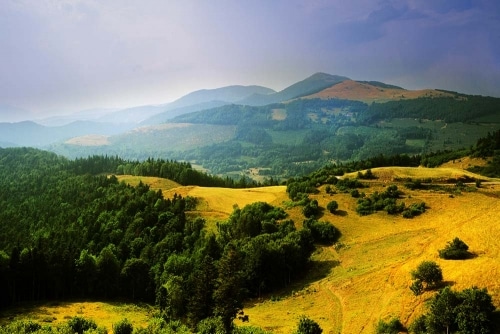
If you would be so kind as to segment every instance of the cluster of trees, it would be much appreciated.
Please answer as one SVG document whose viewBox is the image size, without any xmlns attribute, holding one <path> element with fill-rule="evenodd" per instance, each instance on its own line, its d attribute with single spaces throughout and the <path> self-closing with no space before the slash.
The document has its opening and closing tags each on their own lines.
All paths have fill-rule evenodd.
<svg viewBox="0 0 500 334">
<path fill-rule="evenodd" d="M 298 231 L 292 220 L 286 220 L 285 211 L 265 203 L 255 203 L 242 208 L 235 208 L 228 221 L 218 224 L 218 234 L 208 233 L 204 228 L 205 222 L 199 218 L 188 218 L 185 214 L 193 200 L 176 195 L 172 198 L 165 199 L 160 191 L 153 191 L 143 184 L 133 187 L 105 175 L 91 175 L 90 171 L 104 173 L 106 168 L 114 167 L 110 160 L 98 157 L 68 161 L 53 154 L 33 149 L 9 149 L 0 151 L 0 299 L 0 307 L 23 301 L 80 298 L 114 299 L 119 298 L 156 303 L 166 320 L 180 320 L 192 329 L 205 321 L 219 321 L 227 332 L 231 329 L 232 323 L 245 298 L 284 287 L 305 273 L 316 242 L 323 242 L 339 231 L 326 229 L 323 223 L 312 222 Z M 101 162 L 108 167 L 96 167 Z"/>
<path fill-rule="evenodd" d="M 434 333 L 493 333 L 492 321 L 495 308 L 492 302 L 492 299 L 486 288 L 473 287 L 459 291 L 453 291 L 450 287 L 446 287 L 440 291 L 431 299 L 428 307 L 429 311 L 418 318 L 411 324 L 410 329 L 415 334 Z"/>
<path fill-rule="evenodd" d="M 469 288 L 462 291 L 453 291 L 448 285 L 442 289 L 431 299 L 428 307 L 429 311 L 418 318 L 411 324 L 410 329 L 413 333 L 419 334 L 430 333 L 492 333 L 492 318 L 495 308 L 492 302 L 492 299 L 485 288 L 481 289 L 476 287 Z M 443 285 L 443 275 L 442 270 L 438 264 L 432 261 L 423 261 L 419 265 L 411 274 L 413 282 L 410 288 L 416 296 L 420 295 L 425 290 L 431 290 L 439 288 Z"/>
<path fill-rule="evenodd" d="M 383 193 L 375 192 L 368 197 L 363 197 L 358 200 L 358 204 L 355 211 L 360 215 L 368 215 L 378 211 L 385 211 L 389 214 L 394 215 L 402 213 L 403 218 L 412 218 L 425 212 L 426 206 L 424 202 L 417 203 L 413 203 L 408 206 L 406 206 L 404 202 L 397 202 L 397 200 L 403 193 L 398 189 L 396 185 L 390 185 Z"/>
<path fill-rule="evenodd" d="M 428 306 L 428 312 L 417 318 L 409 327 L 410 331 L 417 334 L 432 333 L 492 333 L 492 319 L 495 308 L 492 302 L 492 299 L 485 288 L 481 289 L 476 287 L 469 288 L 462 291 L 454 291 L 448 286 L 446 286 L 430 299 Z M 443 285 L 443 274 L 439 265 L 432 261 L 424 261 L 411 273 L 413 282 L 410 288 L 414 294 L 418 296 L 425 290 L 431 290 L 439 288 Z"/>
</svg>

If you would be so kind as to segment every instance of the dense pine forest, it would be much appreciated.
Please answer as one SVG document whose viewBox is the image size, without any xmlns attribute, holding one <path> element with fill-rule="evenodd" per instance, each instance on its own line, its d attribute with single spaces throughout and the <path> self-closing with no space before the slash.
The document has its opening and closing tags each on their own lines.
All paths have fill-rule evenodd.
<svg viewBox="0 0 500 334">
<path fill-rule="evenodd" d="M 155 163 L 150 161 L 130 165 L 117 158 L 93 157 L 71 161 L 47 152 L 26 148 L 0 150 L 0 223 L 0 265 L 1 279 L 0 306 L 4 307 L 24 301 L 57 300 L 76 298 L 119 299 L 157 303 L 166 319 L 181 319 L 193 329 L 203 319 L 217 317 L 225 328 L 229 329 L 245 298 L 286 286 L 304 272 L 314 247 L 314 239 L 309 229 L 297 230 L 293 221 L 287 220 L 284 211 L 264 203 L 256 203 L 243 208 L 236 208 L 228 221 L 219 224 L 217 236 L 204 230 L 204 222 L 201 218 L 189 219 L 185 215 L 195 200 L 176 195 L 168 199 L 141 183 L 136 188 L 119 182 L 116 178 L 105 174 L 123 168 L 132 168 L 141 174 L 154 175 Z M 200 184 L 206 184 L 207 180 L 216 184 L 222 180 L 193 171 L 186 163 L 164 162 L 156 166 L 161 175 L 183 182 L 183 175 L 198 175 Z"/>
</svg>

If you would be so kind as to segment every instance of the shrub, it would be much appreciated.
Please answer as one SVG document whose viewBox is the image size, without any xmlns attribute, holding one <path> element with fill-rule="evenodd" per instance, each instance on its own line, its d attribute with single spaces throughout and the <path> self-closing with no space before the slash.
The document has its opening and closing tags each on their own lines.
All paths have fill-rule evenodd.
<svg viewBox="0 0 500 334">
<path fill-rule="evenodd" d="M 68 321 L 68 324 L 74 333 L 83 334 L 85 331 L 93 329 L 97 329 L 97 326 L 93 319 L 86 319 L 82 317 L 74 317 Z"/>
<path fill-rule="evenodd" d="M 420 334 L 426 334 L 427 332 L 427 328 L 426 324 L 427 322 L 426 315 L 422 315 L 417 318 L 414 321 L 409 327 L 409 329 L 411 333 Z"/>
<path fill-rule="evenodd" d="M 376 328 L 376 333 L 379 334 L 397 334 L 400 332 L 405 330 L 405 328 L 402 324 L 399 319 L 395 318 L 387 322 L 386 322 L 382 320 L 379 321 Z"/>
<path fill-rule="evenodd" d="M 303 222 L 303 226 L 311 231 L 311 234 L 315 242 L 326 244 L 332 244 L 337 241 L 340 236 L 340 231 L 334 226 L 328 222 L 320 222 L 314 219 L 308 219 Z"/>
<path fill-rule="evenodd" d="M 407 208 L 403 211 L 403 217 L 406 218 L 412 218 L 421 214 L 425 212 L 426 208 L 426 204 L 423 202 L 419 203 L 416 203 L 412 204 Z"/>
<path fill-rule="evenodd" d="M 133 326 L 131 322 L 127 319 L 126 318 L 121 320 L 118 323 L 114 324 L 113 325 L 113 330 L 114 334 L 132 334 L 133 330 Z"/>
<path fill-rule="evenodd" d="M 317 322 L 305 316 L 302 316 L 299 320 L 297 331 L 294 333 L 299 334 L 321 334 L 323 330 L 321 328 Z"/>
<path fill-rule="evenodd" d="M 303 207 L 302 211 L 305 217 L 308 218 L 312 217 L 318 214 L 319 212 L 319 206 L 317 200 L 312 200 Z"/>
<path fill-rule="evenodd" d="M 423 291 L 424 289 L 422 281 L 420 279 L 416 279 L 412 284 L 410 287 L 410 289 L 414 294 L 416 296 L 420 295 Z"/>
<path fill-rule="evenodd" d="M 223 321 L 221 317 L 209 317 L 211 318 L 206 318 L 199 322 L 197 326 L 197 333 L 199 334 L 203 334 L 226 333 L 226 332 Z"/>
<path fill-rule="evenodd" d="M 439 257 L 445 259 L 453 259 L 451 260 L 460 259 L 465 259 L 469 258 L 471 254 L 468 252 L 469 246 L 464 242 L 457 237 L 452 240 L 454 241 L 449 242 L 445 248 L 439 251 Z"/>
<path fill-rule="evenodd" d="M 338 208 L 338 203 L 335 201 L 330 201 L 327 205 L 327 209 L 328 209 L 330 213 L 335 213 L 335 212 Z"/>
</svg>

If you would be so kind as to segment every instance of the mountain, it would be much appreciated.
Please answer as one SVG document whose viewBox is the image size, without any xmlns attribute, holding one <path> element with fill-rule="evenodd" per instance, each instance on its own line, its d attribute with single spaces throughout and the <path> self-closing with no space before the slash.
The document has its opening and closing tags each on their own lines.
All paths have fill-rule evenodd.
<svg viewBox="0 0 500 334">
<path fill-rule="evenodd" d="M 239 104 L 258 106 L 274 103 L 281 102 L 300 97 L 310 95 L 337 84 L 350 79 L 344 76 L 332 75 L 320 72 L 315 74 L 288 87 L 281 91 L 274 94 L 267 95 L 255 94 L 245 99 L 238 101 Z"/>
<path fill-rule="evenodd" d="M 121 133 L 130 129 L 130 125 L 122 124 L 121 126 L 116 124 L 87 121 L 78 121 L 62 126 L 49 127 L 30 121 L 24 121 L 15 123 L 0 123 L 0 144 L 7 146 L 21 146 L 42 147 L 57 142 L 69 139 L 76 136 L 81 136 L 90 134 L 111 135 Z"/>
<path fill-rule="evenodd" d="M 161 113 L 165 110 L 165 105 L 146 105 L 144 106 L 140 106 L 124 109 L 119 110 L 105 115 L 96 120 L 100 122 L 111 123 L 125 123 L 137 125 L 152 116 Z"/>
<path fill-rule="evenodd" d="M 94 109 L 90 109 L 84 110 L 74 113 L 63 115 L 53 116 L 45 118 L 39 119 L 35 119 L 34 121 L 39 124 L 47 126 L 61 126 L 69 124 L 76 121 L 87 121 L 96 120 L 102 117 L 107 114 L 120 110 L 116 108 L 96 108 Z"/>
<path fill-rule="evenodd" d="M 206 89 L 195 91 L 184 96 L 175 101 L 165 105 L 164 111 L 153 116 L 141 122 L 141 125 L 150 125 L 159 124 L 180 115 L 221 106 L 234 103 L 238 101 L 243 100 L 255 94 L 265 96 L 276 93 L 273 89 L 260 86 L 248 86 L 234 85 L 213 89 Z"/>
<path fill-rule="evenodd" d="M 221 101 L 215 100 L 213 101 L 205 102 L 173 109 L 154 115 L 143 121 L 139 124 L 140 126 L 153 125 L 164 123 L 178 116 L 195 112 L 203 110 L 207 110 L 213 108 L 223 106 L 229 103 L 225 101 Z"/>
<path fill-rule="evenodd" d="M 414 99 L 422 97 L 434 98 L 439 97 L 454 97 L 455 94 L 448 92 L 430 89 L 418 90 L 409 90 L 396 86 L 374 81 L 360 81 L 346 80 L 340 83 L 335 84 L 316 93 L 303 97 L 310 99 L 318 98 L 323 99 L 331 99 L 333 98 L 359 101 L 367 103 L 378 102 L 385 102 L 395 100 Z"/>
<path fill-rule="evenodd" d="M 272 89 L 260 86 L 248 86 L 234 85 L 215 89 L 206 89 L 200 90 L 190 93 L 167 105 L 168 110 L 177 109 L 183 107 L 190 106 L 213 101 L 224 101 L 228 104 L 243 100 L 251 96 L 256 94 L 265 96 L 277 93 Z"/>
</svg>

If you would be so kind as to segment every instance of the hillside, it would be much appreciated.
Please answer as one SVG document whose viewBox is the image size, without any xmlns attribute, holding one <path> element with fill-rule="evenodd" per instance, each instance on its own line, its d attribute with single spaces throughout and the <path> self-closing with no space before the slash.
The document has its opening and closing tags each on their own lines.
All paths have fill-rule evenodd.
<svg viewBox="0 0 500 334">
<path fill-rule="evenodd" d="M 442 267 L 445 281 L 455 289 L 461 290 L 472 286 L 487 287 L 496 307 L 500 309 L 500 289 L 496 280 L 500 269 L 500 247 L 496 241 L 500 232 L 500 220 L 496 213 L 500 210 L 500 182 L 489 183 L 476 192 L 464 192 L 453 197 L 442 191 L 416 191 L 405 189 L 402 184 L 397 184 L 404 193 L 403 200 L 408 203 L 422 201 L 427 204 L 428 210 L 422 216 L 409 219 L 379 213 L 362 217 L 355 212 L 356 201 L 348 194 L 327 195 L 323 186 L 319 194 L 310 196 L 324 208 L 330 200 L 336 200 L 339 204 L 339 214 L 333 215 L 325 210 L 320 220 L 330 222 L 340 229 L 342 236 L 337 247 L 320 247 L 313 256 L 313 272 L 303 280 L 278 294 L 249 301 L 244 309 L 250 320 L 248 325 L 258 326 L 276 333 L 291 333 L 301 315 L 306 315 L 319 323 L 325 333 L 373 333 L 376 323 L 381 319 L 387 321 L 395 316 L 408 326 L 418 315 L 425 311 L 425 302 L 435 292 L 428 292 L 416 298 L 409 289 L 411 281 L 410 273 L 423 260 L 435 261 Z M 210 221 L 226 218 L 235 204 L 241 207 L 253 201 L 268 201 L 274 205 L 283 204 L 288 201 L 284 187 L 270 187 L 253 190 L 227 190 L 215 188 L 182 187 L 165 190 L 165 194 L 179 193 L 201 199 L 196 212 Z M 444 177 L 465 175 L 480 177 L 458 169 L 424 169 L 420 168 L 404 169 L 387 167 L 372 170 L 380 179 L 372 182 L 366 192 L 384 191 L 388 174 L 400 177 L 428 178 L 439 180 Z M 469 260 L 449 261 L 438 258 L 438 251 L 457 236 L 466 242 L 476 257 Z M 291 218 L 298 222 L 304 219 L 298 208 L 286 209 Z M 241 321 L 236 320 L 237 325 L 244 325 Z"/>
<path fill-rule="evenodd" d="M 423 98 L 453 97 L 453 94 L 446 92 L 431 89 L 417 90 L 408 90 L 398 87 L 386 85 L 382 85 L 371 82 L 363 82 L 350 80 L 346 80 L 323 90 L 317 93 L 303 97 L 311 99 L 317 98 L 326 99 L 330 99 L 334 98 L 360 101 L 369 104 L 373 102 L 385 102 L 395 100 Z"/>
<path fill-rule="evenodd" d="M 291 85 L 281 91 L 271 94 L 264 95 L 262 94 L 255 94 L 239 101 L 238 104 L 256 106 L 260 106 L 277 103 L 304 96 L 309 95 L 348 79 L 347 77 L 318 72 L 309 77 Z"/>
</svg>

